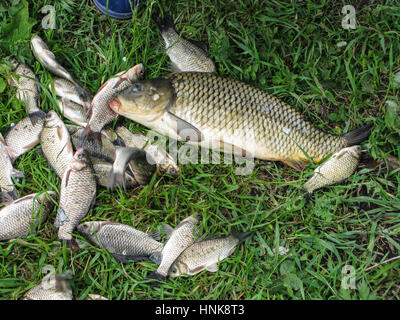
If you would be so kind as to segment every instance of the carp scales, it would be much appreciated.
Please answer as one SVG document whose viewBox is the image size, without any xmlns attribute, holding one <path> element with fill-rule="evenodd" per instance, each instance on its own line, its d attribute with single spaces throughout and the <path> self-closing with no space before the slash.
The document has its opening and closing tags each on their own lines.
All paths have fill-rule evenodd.
<svg viewBox="0 0 400 320">
<path fill-rule="evenodd" d="M 117 113 L 171 138 L 188 141 L 210 149 L 218 149 L 226 152 L 264 160 L 281 161 L 301 172 L 311 161 L 317 163 L 325 157 L 346 147 L 359 144 L 370 136 L 372 125 L 367 125 L 340 136 L 331 135 L 320 130 L 304 119 L 302 115 L 290 106 L 264 91 L 239 81 L 208 73 L 185 72 L 169 74 L 163 78 L 137 82 L 124 90 L 110 103 L 110 107 Z"/>
</svg>

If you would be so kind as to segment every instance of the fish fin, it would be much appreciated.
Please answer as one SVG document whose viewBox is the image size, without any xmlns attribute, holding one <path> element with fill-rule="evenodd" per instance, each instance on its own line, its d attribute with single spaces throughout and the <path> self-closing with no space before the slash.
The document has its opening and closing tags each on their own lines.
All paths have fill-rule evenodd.
<svg viewBox="0 0 400 320">
<path fill-rule="evenodd" d="M 174 229 L 173 227 L 172 227 L 168 224 L 163 224 L 161 227 L 166 239 L 169 239 Z"/>
<path fill-rule="evenodd" d="M 309 163 L 305 161 L 298 160 L 286 159 L 281 160 L 281 161 L 292 168 L 297 171 L 303 171 Z"/>
<path fill-rule="evenodd" d="M 179 73 L 183 72 L 178 66 L 178 65 L 173 62 L 171 62 L 171 68 L 174 74 L 175 73 Z"/>
<path fill-rule="evenodd" d="M 40 110 L 34 112 L 29 114 L 29 118 L 33 126 L 35 126 L 39 123 L 37 122 L 44 120 L 46 117 L 46 113 Z"/>
<path fill-rule="evenodd" d="M 201 49 L 208 55 L 209 51 L 208 53 L 208 47 L 206 43 L 202 41 L 193 40 L 191 39 L 186 39 L 185 37 L 186 40 L 190 42 L 195 46 Z"/>
<path fill-rule="evenodd" d="M 206 269 L 208 270 L 206 266 L 204 265 L 200 265 L 202 266 L 199 266 L 193 269 L 189 270 L 189 273 L 194 275 L 195 274 L 196 274 Z M 218 270 L 218 266 L 217 268 L 216 272 Z M 214 272 L 216 271 L 211 271 Z"/>
<path fill-rule="evenodd" d="M 44 153 L 41 147 L 35 150 L 36 155 L 37 154 L 41 156 L 45 157 Z"/>
<path fill-rule="evenodd" d="M 253 233 L 252 231 L 240 232 L 236 229 L 237 228 L 232 227 L 231 233 L 234 238 L 238 239 L 239 243 L 241 243 L 247 240 Z"/>
<path fill-rule="evenodd" d="M 157 230 L 155 230 L 148 233 L 148 235 L 153 239 L 159 241 L 161 240 L 161 235 L 159 231 Z"/>
<path fill-rule="evenodd" d="M 157 15 L 155 13 L 152 17 L 153 20 L 157 26 L 160 32 L 162 32 L 172 28 L 174 31 L 175 29 L 174 22 L 172 18 L 169 14 L 165 12 L 163 18 L 161 18 Z"/>
<path fill-rule="evenodd" d="M 79 139 L 79 146 L 75 146 L 78 147 L 76 148 L 81 147 L 85 149 L 90 149 L 89 145 L 93 147 L 95 153 L 100 154 L 101 154 L 102 144 L 101 136 L 101 132 L 96 132 L 92 131 L 89 124 L 87 124 L 87 125 L 82 133 L 81 137 Z"/>
<path fill-rule="evenodd" d="M 22 173 L 22 172 L 18 170 L 13 168 L 11 171 L 11 173 L 10 173 L 12 178 L 22 178 L 24 177 L 24 173 Z"/>
<path fill-rule="evenodd" d="M 176 128 L 172 128 L 170 129 L 176 130 L 177 134 L 186 141 L 201 142 L 204 138 L 200 130 L 195 127 L 186 121 L 180 118 L 169 112 L 168 111 L 168 115 L 169 115 L 171 119 L 173 119 L 176 124 Z"/>
<path fill-rule="evenodd" d="M 219 264 L 215 263 L 214 264 L 207 266 L 205 269 L 210 272 L 216 272 L 220 269 L 218 269 L 218 265 Z"/>
<path fill-rule="evenodd" d="M 350 146 L 362 144 L 360 143 L 368 139 L 370 135 L 372 130 L 373 124 L 368 124 L 364 126 L 354 130 L 347 133 L 343 136 L 346 141 L 346 146 Z"/>
<path fill-rule="evenodd" d="M 74 238 L 70 238 L 72 239 L 57 239 L 60 241 L 64 242 L 67 248 L 76 249 L 80 249 L 80 248 L 78 244 Z"/>
<path fill-rule="evenodd" d="M 116 260 L 124 264 L 129 264 L 133 262 L 134 259 L 135 261 L 134 257 L 129 256 L 121 254 L 114 253 L 110 253 Z"/>
<path fill-rule="evenodd" d="M 149 257 L 150 260 L 159 265 L 161 263 L 162 259 L 162 252 L 156 252 L 152 253 Z"/>
<path fill-rule="evenodd" d="M 154 272 L 150 273 L 147 277 L 148 279 L 152 279 L 160 281 L 165 281 L 167 277 L 161 274 L 156 271 L 157 272 Z"/>
</svg>

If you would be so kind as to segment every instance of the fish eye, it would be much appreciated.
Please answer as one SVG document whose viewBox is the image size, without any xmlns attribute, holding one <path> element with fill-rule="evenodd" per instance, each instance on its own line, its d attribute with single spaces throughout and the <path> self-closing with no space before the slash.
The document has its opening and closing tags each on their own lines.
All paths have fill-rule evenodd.
<svg viewBox="0 0 400 320">
<path fill-rule="evenodd" d="M 140 83 L 136 83 L 132 85 L 131 88 L 132 92 L 139 92 L 141 89 L 141 85 Z"/>
</svg>

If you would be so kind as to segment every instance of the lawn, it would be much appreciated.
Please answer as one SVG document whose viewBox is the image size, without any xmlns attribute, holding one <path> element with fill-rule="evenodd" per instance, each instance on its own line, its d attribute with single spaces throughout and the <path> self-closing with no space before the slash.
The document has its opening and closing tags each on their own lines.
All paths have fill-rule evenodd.
<svg viewBox="0 0 400 320">
<path fill-rule="evenodd" d="M 36 33 L 44 39 L 64 67 L 89 90 L 95 92 L 109 77 L 138 63 L 144 63 L 146 78 L 151 79 L 170 72 L 169 61 L 151 14 L 161 7 L 175 18 L 177 30 L 185 37 L 206 42 L 218 74 L 247 82 L 278 97 L 300 112 L 317 127 L 334 134 L 342 134 L 368 123 L 374 123 L 372 134 L 363 146 L 376 161 L 375 165 L 363 166 L 345 182 L 319 190 L 307 201 L 301 187 L 316 167 L 312 165 L 300 173 L 281 163 L 257 160 L 251 175 L 235 175 L 236 164 L 188 164 L 180 166 L 181 173 L 178 178 L 154 175 L 149 185 L 126 191 L 98 188 L 96 204 L 83 221 L 106 220 L 129 224 L 144 232 L 159 229 L 164 222 L 174 226 L 192 213 L 202 214 L 201 234 L 227 236 L 233 226 L 242 231 L 251 230 L 255 233 L 228 258 L 219 263 L 219 271 L 215 273 L 204 271 L 194 276 L 171 279 L 157 287 L 151 287 L 145 277 L 157 267 L 151 260 L 122 265 L 105 250 L 89 246 L 78 251 L 66 249 L 52 250 L 58 236 L 53 227 L 56 207 L 39 232 L 20 241 L 0 242 L 0 299 L 20 299 L 26 291 L 41 281 L 44 267 L 50 265 L 59 273 L 68 272 L 73 274 L 72 286 L 75 299 L 82 300 L 92 293 L 111 299 L 263 299 L 400 299 L 400 172 L 398 160 L 400 156 L 400 78 L 400 8 L 396 0 L 370 1 L 224 1 L 208 0 L 146 1 L 146 5 L 128 21 L 111 19 L 100 13 L 91 0 L 29 1 L 29 21 L 23 8 L 24 1 L 12 1 L 0 3 L 0 74 L 6 74 L 3 58 L 12 54 L 33 68 L 42 86 L 40 108 L 46 112 L 55 108 L 55 98 L 48 88 L 52 75 L 36 61 L 28 46 L 31 34 Z M 59 191 L 60 180 L 37 151 L 38 146 L 18 159 L 14 167 L 26 175 L 16 186 L 21 196 L 44 190 Z M 2 134 L 10 125 L 27 116 L 24 106 L 14 97 L 16 89 L 7 85 L 4 76 L 0 81 L 0 130 Z M 356 29 L 342 29 L 342 7 L 348 4 L 355 6 Z M 56 29 L 42 29 L 42 20 L 47 14 L 40 12 L 45 5 L 53 5 L 56 12 Z M 147 128 L 123 118 L 123 123 L 132 131 L 146 132 Z M 290 251 L 279 255 L 279 246 Z M 352 282 L 343 281 L 352 276 Z"/>
</svg>

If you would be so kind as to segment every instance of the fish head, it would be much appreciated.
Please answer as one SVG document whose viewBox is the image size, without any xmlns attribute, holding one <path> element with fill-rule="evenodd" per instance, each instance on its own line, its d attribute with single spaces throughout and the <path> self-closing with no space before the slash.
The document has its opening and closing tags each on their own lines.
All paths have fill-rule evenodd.
<svg viewBox="0 0 400 320">
<path fill-rule="evenodd" d="M 50 128 L 57 126 L 61 121 L 61 120 L 57 114 L 54 110 L 50 110 L 46 115 L 46 118 L 45 127 Z"/>
<path fill-rule="evenodd" d="M 88 166 L 90 159 L 89 161 L 89 156 L 86 150 L 82 148 L 78 148 L 75 153 L 72 160 L 71 167 L 74 171 L 78 171 L 82 170 Z"/>
<path fill-rule="evenodd" d="M 175 165 L 173 164 L 168 165 L 167 167 L 163 168 L 166 174 L 168 174 L 175 177 L 179 176 L 180 172 L 179 173 L 179 168 Z"/>
<path fill-rule="evenodd" d="M 171 277 L 177 277 L 183 274 L 187 274 L 189 270 L 187 265 L 179 260 L 179 257 L 171 266 L 168 272 L 168 276 Z"/>
<path fill-rule="evenodd" d="M 82 235 L 89 238 L 93 237 L 100 229 L 101 227 L 101 222 L 99 221 L 90 221 L 92 222 L 88 222 L 80 224 L 77 227 L 78 232 Z"/>
<path fill-rule="evenodd" d="M 148 80 L 137 82 L 120 92 L 116 98 L 110 102 L 110 108 L 116 113 L 124 116 L 132 120 L 149 119 L 154 119 L 163 113 L 164 113 L 174 97 L 174 91 L 170 81 L 166 79 L 155 79 L 151 80 Z"/>
</svg>

